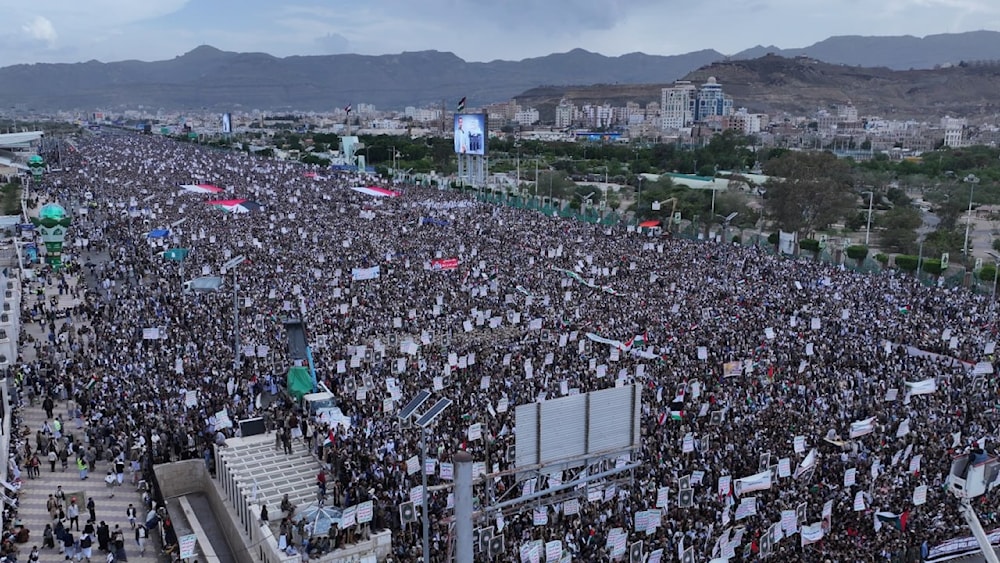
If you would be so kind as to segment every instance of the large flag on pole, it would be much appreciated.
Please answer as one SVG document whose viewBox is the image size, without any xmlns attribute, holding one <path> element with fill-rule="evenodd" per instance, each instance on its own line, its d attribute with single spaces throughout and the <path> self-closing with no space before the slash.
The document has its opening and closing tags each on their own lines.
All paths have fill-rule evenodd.
<svg viewBox="0 0 1000 563">
<path fill-rule="evenodd" d="M 456 108 L 456 112 L 461 112 L 465 111 L 466 105 L 466 96 L 465 98 L 464 95 L 458 103 Z"/>
<path fill-rule="evenodd" d="M 344 111 L 349 114 L 352 110 L 352 104 L 347 104 L 349 105 L 345 106 Z"/>
</svg>

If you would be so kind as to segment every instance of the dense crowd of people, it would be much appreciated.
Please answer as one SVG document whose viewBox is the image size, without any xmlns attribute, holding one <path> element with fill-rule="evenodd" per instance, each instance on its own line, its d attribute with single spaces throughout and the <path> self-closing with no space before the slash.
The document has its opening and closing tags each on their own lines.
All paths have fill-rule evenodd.
<svg viewBox="0 0 1000 563">
<path fill-rule="evenodd" d="M 832 561 L 918 560 L 946 540 L 969 535 L 952 496 L 942 487 L 954 456 L 978 447 L 991 451 L 998 421 L 995 378 L 972 365 L 992 359 L 985 346 L 997 337 L 993 302 L 967 291 L 928 287 L 897 271 L 864 274 L 807 260 L 779 258 L 762 248 L 671 239 L 625 227 L 584 224 L 476 202 L 457 192 L 401 185 L 355 173 L 338 173 L 148 136 L 98 135 L 79 140 L 60 171 L 33 185 L 30 197 L 59 202 L 75 213 L 64 257 L 92 282 L 71 313 L 78 321 L 58 335 L 45 303 L 32 304 L 29 317 L 54 333 L 35 343 L 40 360 L 22 368 L 33 393 L 74 397 L 95 447 L 130 459 L 149 448 L 157 462 L 213 456 L 213 445 L 237 430 L 215 428 L 215 414 L 225 409 L 232 421 L 265 414 L 281 443 L 296 426 L 329 468 L 328 503 L 343 506 L 374 500 L 374 529 L 390 528 L 395 562 L 420 560 L 420 525 L 401 523 L 399 510 L 421 478 L 406 462 L 419 454 L 419 433 L 397 423 L 396 410 L 423 388 L 455 401 L 427 435 L 428 456 L 445 463 L 461 447 L 485 464 L 492 487 L 476 486 L 482 508 L 522 492 L 507 451 L 516 442 L 515 406 L 632 383 L 642 386 L 642 445 L 629 456 L 642 465 L 594 495 L 579 491 L 504 509 L 477 523 L 505 536 L 506 560 L 532 559 L 531 543 L 559 541 L 575 561 L 609 561 L 614 529 L 666 560 L 691 547 L 696 560 L 771 551 L 783 560 Z M 306 324 L 318 378 L 333 391 L 350 427 L 305 420 L 278 390 L 290 365 L 282 318 L 301 316 Z M 448 492 L 438 462 L 431 477 L 432 560 L 444 560 L 450 542 Z M 223 276 L 225 285 L 219 293 L 183 292 L 183 283 L 202 275 Z M 234 369 L 233 278 L 239 282 L 241 366 Z M 230 213 L 208 203 L 214 199 L 248 199 L 264 206 L 250 213 Z M 987 530 L 998 526 L 997 501 L 985 497 L 976 506 Z M 212 184 L 227 190 L 215 197 L 183 191 L 181 184 Z M 875 529 L 876 511 L 902 516 L 904 526 Z M 372 185 L 396 191 L 398 197 L 378 197 L 349 188 Z M 778 538 L 770 527 L 803 506 Z M 220 272 L 221 265 L 239 254 L 248 259 L 232 272 Z M 163 250 L 188 248 L 184 261 L 167 260 Z M 536 490 L 562 480 L 562 474 L 536 480 Z M 914 491 L 926 484 L 926 502 L 914 504 Z M 149 327 L 160 327 L 161 339 L 143 338 Z M 533 525 L 539 507 L 547 512 L 545 525 Z M 478 424 L 483 437 L 470 440 L 468 427 Z M 172 231 L 162 239 L 147 236 L 154 228 Z M 750 475 L 757 487 L 731 487 Z M 184 404 L 191 390 L 197 391 L 197 405 Z M 644 515 L 661 507 L 654 525 Z"/>
</svg>

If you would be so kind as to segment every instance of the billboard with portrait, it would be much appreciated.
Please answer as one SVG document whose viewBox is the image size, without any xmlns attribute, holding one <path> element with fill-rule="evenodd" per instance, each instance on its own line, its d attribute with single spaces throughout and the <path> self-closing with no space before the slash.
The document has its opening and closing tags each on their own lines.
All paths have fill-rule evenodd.
<svg viewBox="0 0 1000 563">
<path fill-rule="evenodd" d="M 232 132 L 232 128 L 231 113 L 224 113 L 221 117 L 221 123 L 222 133 L 228 134 Z"/>
<path fill-rule="evenodd" d="M 486 114 L 455 114 L 454 119 L 454 149 L 456 154 L 466 154 L 484 156 L 486 151 L 487 123 Z"/>
</svg>

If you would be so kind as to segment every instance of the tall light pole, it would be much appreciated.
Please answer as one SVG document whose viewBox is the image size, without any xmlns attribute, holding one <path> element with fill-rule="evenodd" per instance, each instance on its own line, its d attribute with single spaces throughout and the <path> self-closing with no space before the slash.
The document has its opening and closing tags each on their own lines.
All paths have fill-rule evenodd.
<svg viewBox="0 0 1000 563">
<path fill-rule="evenodd" d="M 996 300 L 996 296 L 998 277 L 998 270 L 1000 270 L 1000 257 L 997 253 L 992 251 L 988 251 L 988 254 L 993 258 L 994 262 L 994 277 L 991 295 L 991 301 L 990 308 L 993 309 L 995 305 Z"/>
<path fill-rule="evenodd" d="M 421 453 L 422 497 L 423 536 L 422 540 L 423 562 L 428 563 L 432 560 L 430 558 L 429 541 L 429 527 L 430 519 L 428 507 L 426 460 L 426 439 L 425 439 L 427 427 L 434 422 L 437 418 L 452 402 L 451 399 L 441 398 L 430 409 L 418 418 L 415 424 L 420 427 L 421 438 L 420 441 Z"/>
<path fill-rule="evenodd" d="M 222 267 L 223 271 L 232 272 L 233 278 L 233 311 L 234 333 L 234 371 L 238 371 L 241 366 L 240 341 L 239 311 L 238 294 L 239 289 L 238 280 L 236 274 L 236 267 L 245 261 L 245 255 L 240 255 L 225 263 Z"/>
<path fill-rule="evenodd" d="M 641 219 L 639 213 L 641 202 L 641 191 L 643 176 L 641 175 L 637 175 L 637 191 L 635 208 L 636 210 L 636 222 L 638 223 Z"/>
<path fill-rule="evenodd" d="M 979 178 L 973 174 L 969 174 L 963 180 L 970 185 L 970 189 L 969 204 L 968 209 L 967 222 L 963 247 L 963 253 L 967 264 L 969 256 L 968 247 L 972 217 L 973 194 L 975 185 L 979 183 Z"/>
<path fill-rule="evenodd" d="M 873 201 L 874 191 L 869 191 L 870 198 L 869 202 L 868 211 L 867 223 L 866 230 L 865 247 L 869 247 L 870 234 L 870 230 L 872 218 L 873 206 Z"/>
</svg>

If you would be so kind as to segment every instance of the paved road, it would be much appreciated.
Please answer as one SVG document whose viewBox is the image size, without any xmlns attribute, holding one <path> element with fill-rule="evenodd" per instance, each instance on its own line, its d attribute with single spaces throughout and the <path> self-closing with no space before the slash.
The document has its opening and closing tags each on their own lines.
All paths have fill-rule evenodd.
<svg viewBox="0 0 1000 563">
<path fill-rule="evenodd" d="M 110 465 L 102 460 L 97 462 L 95 472 L 85 480 L 81 480 L 71 461 L 71 468 L 63 472 L 57 462 L 55 473 L 51 471 L 47 463 L 43 460 L 40 477 L 36 479 L 27 479 L 23 473 L 24 483 L 21 490 L 18 516 L 31 531 L 31 539 L 24 549 L 25 559 L 32 546 L 42 544 L 42 533 L 46 524 L 51 522 L 46 509 L 47 498 L 61 485 L 68 497 L 76 496 L 81 507 L 81 522 L 87 519 L 86 503 L 88 498 L 94 498 L 97 522 L 105 521 L 112 530 L 119 525 L 125 532 L 125 549 L 129 562 L 150 563 L 158 561 L 159 543 L 151 537 L 157 534 L 153 531 L 144 557 L 139 555 L 133 532 L 126 516 L 126 511 L 130 503 L 136 507 L 139 521 L 144 520 L 146 511 L 142 504 L 141 496 L 130 482 L 127 470 L 125 485 L 116 490 L 113 499 L 103 479 Z M 27 406 L 22 409 L 23 424 L 27 426 L 31 434 L 31 443 L 34 448 L 34 433 L 46 422 L 45 413 L 38 401 L 36 406 Z M 58 297 L 58 309 L 73 307 L 74 301 L 70 295 L 60 295 L 55 287 L 46 287 L 44 298 Z M 45 335 L 38 323 L 29 323 L 22 327 L 22 331 L 32 335 L 37 341 L 45 342 Z M 23 292 L 24 303 L 35 303 L 34 291 L 41 285 L 37 282 L 27 282 Z M 42 562 L 64 561 L 64 556 L 51 549 L 42 551 Z M 59 401 L 53 414 L 64 416 L 63 420 L 69 420 L 69 401 Z M 27 362 L 35 357 L 35 348 L 23 347 L 22 354 Z M 104 554 L 99 554 L 95 540 L 93 561 L 104 561 Z M 70 433 L 77 433 L 78 423 L 67 422 L 66 427 Z M 61 318 L 56 324 L 57 331 L 67 320 Z M 71 279 L 71 284 L 79 283 L 78 279 Z"/>
</svg>

